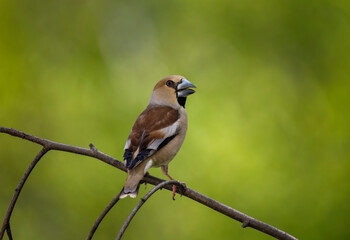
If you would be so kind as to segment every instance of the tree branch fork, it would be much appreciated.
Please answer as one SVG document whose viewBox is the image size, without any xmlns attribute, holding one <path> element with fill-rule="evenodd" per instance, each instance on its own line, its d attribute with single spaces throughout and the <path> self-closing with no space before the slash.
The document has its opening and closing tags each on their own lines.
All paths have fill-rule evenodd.
<svg viewBox="0 0 350 240">
<path fill-rule="evenodd" d="M 278 239 L 293 240 L 298 239 L 291 235 L 277 228 L 258 220 L 232 208 L 202 194 L 185 186 L 180 182 L 173 180 L 166 181 L 151 175 L 146 174 L 142 181 L 156 186 L 151 190 L 140 200 L 125 222 L 116 239 L 120 239 L 128 226 L 130 222 L 137 212 L 146 201 L 150 197 L 158 190 L 163 188 L 172 191 L 172 185 L 178 185 L 177 192 L 180 194 L 211 208 L 216 211 L 242 223 L 242 228 L 250 227 L 269 235 Z M 17 200 L 24 185 L 31 172 L 43 156 L 48 152 L 53 150 L 58 151 L 70 152 L 70 153 L 83 155 L 95 158 L 107 164 L 125 172 L 126 170 L 124 163 L 98 150 L 93 144 L 89 144 L 89 149 L 51 141 L 46 139 L 40 138 L 12 128 L 0 127 L 0 132 L 24 139 L 40 145 L 43 147 L 35 157 L 28 167 L 16 188 L 14 194 L 4 218 L 4 220 L 0 232 L 0 240 L 2 240 L 5 232 L 7 233 L 9 239 L 12 240 L 12 234 L 10 226 L 10 219 Z M 119 200 L 119 192 L 106 207 L 94 223 L 88 236 L 87 239 L 91 239 L 104 217 L 108 212 Z"/>
</svg>

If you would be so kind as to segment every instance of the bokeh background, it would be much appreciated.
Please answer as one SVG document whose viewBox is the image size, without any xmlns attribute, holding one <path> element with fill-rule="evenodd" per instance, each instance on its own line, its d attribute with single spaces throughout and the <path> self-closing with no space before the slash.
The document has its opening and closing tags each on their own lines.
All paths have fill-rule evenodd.
<svg viewBox="0 0 350 240">
<path fill-rule="evenodd" d="M 134 121 L 147 104 L 153 87 L 158 80 L 170 74 L 182 74 L 198 87 L 198 92 L 188 99 L 189 130 L 184 145 L 170 166 L 170 174 L 198 191 L 249 215 L 282 229 L 301 239 L 350 239 L 350 199 L 350 110 L 350 5 L 348 1 L 323 0 L 319 1 L 280 0 L 260 1 L 199 1 L 193 0 L 155 1 L 116 1 L 112 0 L 92 1 L 0 0 L 0 126 L 11 127 L 37 136 L 72 145 L 87 147 L 91 141 L 100 150 L 118 159 L 122 158 L 124 144 Z M 123 186 L 126 174 L 94 159 L 61 152 L 50 152 L 39 163 L 25 185 L 13 214 L 11 224 L 15 239 L 84 239 L 99 213 Z M 241 224 L 184 197 L 172 202 L 169 191 L 160 191 L 144 205 L 125 233 L 124 239 L 271 239 L 271 237 L 250 228 L 242 229 Z M 38 145 L 0 133 L 0 218 L 3 219 L 14 190 L 26 168 L 40 149 Z M 104 220 L 95 235 L 95 239 L 114 239 L 127 216 L 138 200 L 128 198 L 119 202 Z M 163 178 L 160 169 L 150 169 L 150 173 Z M 141 187 L 140 196 L 150 190 Z"/>
</svg>

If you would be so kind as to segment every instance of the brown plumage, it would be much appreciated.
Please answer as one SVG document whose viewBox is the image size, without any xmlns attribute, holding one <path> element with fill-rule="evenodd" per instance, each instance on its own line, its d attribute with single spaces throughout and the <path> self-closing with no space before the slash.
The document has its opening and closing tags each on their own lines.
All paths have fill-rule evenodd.
<svg viewBox="0 0 350 240">
<path fill-rule="evenodd" d="M 150 105 L 140 115 L 137 119 L 134 125 L 130 134 L 129 138 L 131 142 L 129 149 L 134 152 L 140 146 L 141 150 L 146 148 L 153 139 L 159 139 L 164 138 L 165 134 L 160 130 L 173 124 L 178 120 L 179 116 L 179 112 L 171 107 L 163 106 L 154 106 Z"/>
<path fill-rule="evenodd" d="M 180 148 L 184 140 L 187 129 L 187 114 L 185 109 L 186 97 L 195 91 L 189 88 L 195 88 L 195 86 L 183 77 L 178 75 L 172 75 L 163 79 L 157 83 L 153 90 L 151 98 L 147 107 L 139 116 L 133 126 L 125 146 L 124 158 L 128 173 L 121 198 L 128 196 L 135 197 L 137 196 L 140 181 L 150 167 L 161 167 L 164 174 L 172 179 L 168 174 L 168 164 L 174 157 Z M 174 196 L 176 188 L 174 186 L 173 191 Z"/>
</svg>

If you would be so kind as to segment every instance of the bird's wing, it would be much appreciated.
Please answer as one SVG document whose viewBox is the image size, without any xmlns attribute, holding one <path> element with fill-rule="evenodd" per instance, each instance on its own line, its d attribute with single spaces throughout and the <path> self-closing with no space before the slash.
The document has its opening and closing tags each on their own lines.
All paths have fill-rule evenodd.
<svg viewBox="0 0 350 240">
<path fill-rule="evenodd" d="M 168 143 L 178 134 L 180 113 L 176 109 L 165 106 L 155 106 L 153 107 L 149 107 L 139 115 L 132 129 L 125 146 L 124 160 L 126 161 L 126 168 L 131 169 L 163 147 Z"/>
</svg>

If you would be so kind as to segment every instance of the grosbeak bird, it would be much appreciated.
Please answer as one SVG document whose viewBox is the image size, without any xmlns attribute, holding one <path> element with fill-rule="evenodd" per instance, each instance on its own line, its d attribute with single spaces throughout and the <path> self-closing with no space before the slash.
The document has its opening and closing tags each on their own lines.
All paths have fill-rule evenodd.
<svg viewBox="0 0 350 240">
<path fill-rule="evenodd" d="M 172 75 L 164 78 L 158 82 L 154 88 L 149 102 L 147 107 L 139 116 L 133 126 L 125 145 L 124 159 L 127 170 L 127 178 L 123 189 L 120 198 L 124 198 L 127 196 L 134 198 L 137 196 L 140 182 L 150 167 L 161 167 L 162 172 L 171 180 L 174 180 L 168 173 L 168 163 L 172 160 L 179 150 L 184 140 L 187 129 L 187 114 L 185 109 L 185 105 L 187 97 L 195 92 L 192 88 L 197 88 L 183 76 L 176 75 Z M 174 184 L 173 189 L 173 200 L 175 195 L 176 187 Z"/>
</svg>

